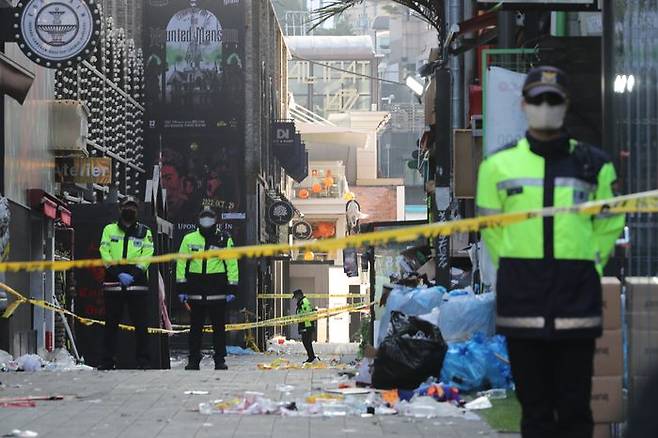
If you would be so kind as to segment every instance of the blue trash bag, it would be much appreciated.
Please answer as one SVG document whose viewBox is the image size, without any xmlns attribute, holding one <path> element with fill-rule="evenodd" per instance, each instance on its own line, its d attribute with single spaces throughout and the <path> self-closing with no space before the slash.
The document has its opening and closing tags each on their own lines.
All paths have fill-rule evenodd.
<svg viewBox="0 0 658 438">
<path fill-rule="evenodd" d="M 469 341 L 450 344 L 444 360 L 441 376 L 441 382 L 458 387 L 461 392 L 468 392 L 498 388 L 512 389 L 513 385 L 506 345 L 505 338 L 499 335 L 488 338 L 481 333 L 476 333 Z"/>
<path fill-rule="evenodd" d="M 498 388 L 513 389 L 513 382 L 511 369 L 505 336 L 500 335 L 496 335 L 484 341 L 490 355 L 487 370 L 487 376 L 493 388 Z"/>
<path fill-rule="evenodd" d="M 446 342 L 462 342 L 472 338 L 474 334 L 479 332 L 487 336 L 493 336 L 495 329 L 495 293 L 487 293 L 476 295 L 472 291 L 460 290 L 454 290 L 444 296 L 440 309 L 439 322 L 439 327 Z"/>
<path fill-rule="evenodd" d="M 239 346 L 226 346 L 226 353 L 229 355 L 242 356 L 247 355 L 251 355 L 256 354 L 253 350 L 249 349 L 246 349 Z"/>
<path fill-rule="evenodd" d="M 387 301 L 385 310 L 380 322 L 379 331 L 376 345 L 380 345 L 387 335 L 391 312 L 396 311 L 403 313 L 408 316 L 416 316 L 431 313 L 432 309 L 439 306 L 442 302 L 442 298 L 446 290 L 440 286 L 436 286 L 431 288 L 418 288 L 414 289 L 405 287 L 397 287 L 391 291 Z"/>
</svg>

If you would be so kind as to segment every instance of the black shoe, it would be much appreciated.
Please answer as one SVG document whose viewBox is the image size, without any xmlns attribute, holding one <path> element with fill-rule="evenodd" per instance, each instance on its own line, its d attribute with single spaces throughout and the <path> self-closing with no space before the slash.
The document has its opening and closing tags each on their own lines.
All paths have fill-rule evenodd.
<svg viewBox="0 0 658 438">
<path fill-rule="evenodd" d="M 224 361 L 216 361 L 215 364 L 215 370 L 228 370 L 228 367 Z"/>
<path fill-rule="evenodd" d="M 199 362 L 187 362 L 189 363 L 185 366 L 185 370 L 200 370 L 200 366 Z"/>
<path fill-rule="evenodd" d="M 112 363 L 103 363 L 97 367 L 97 370 L 100 371 L 106 371 L 113 370 L 115 369 L 115 365 Z"/>
</svg>

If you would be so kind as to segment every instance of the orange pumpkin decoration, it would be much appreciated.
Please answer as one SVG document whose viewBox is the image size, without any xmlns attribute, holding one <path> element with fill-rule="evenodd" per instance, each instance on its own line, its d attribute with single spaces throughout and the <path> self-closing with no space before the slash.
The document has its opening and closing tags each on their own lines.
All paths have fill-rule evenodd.
<svg viewBox="0 0 658 438">
<path fill-rule="evenodd" d="M 300 189 L 297 194 L 298 198 L 303 199 L 308 199 L 310 196 L 310 192 L 307 190 L 309 189 Z"/>
<path fill-rule="evenodd" d="M 316 183 L 312 185 L 311 189 L 313 193 L 320 193 L 322 189 L 321 185 L 318 183 Z"/>
<path fill-rule="evenodd" d="M 318 239 L 322 239 L 331 238 L 335 237 L 336 233 L 336 227 L 335 223 L 331 222 L 317 222 L 312 224 L 313 226 L 313 238 Z"/>
</svg>

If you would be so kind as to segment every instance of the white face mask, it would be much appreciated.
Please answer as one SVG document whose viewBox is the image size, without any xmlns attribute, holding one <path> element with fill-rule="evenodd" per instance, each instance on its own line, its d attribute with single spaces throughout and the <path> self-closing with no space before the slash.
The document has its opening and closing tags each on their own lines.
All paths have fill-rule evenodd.
<svg viewBox="0 0 658 438">
<path fill-rule="evenodd" d="M 555 105 L 554 106 L 550 105 L 546 102 L 543 102 L 539 105 L 533 105 L 526 103 L 524 105 L 524 111 L 530 128 L 540 130 L 555 130 L 560 129 L 563 125 L 567 110 L 567 104 Z"/>
<path fill-rule="evenodd" d="M 217 221 L 213 218 L 209 217 L 203 217 L 199 219 L 199 225 L 203 228 L 209 228 L 215 225 Z"/>
</svg>

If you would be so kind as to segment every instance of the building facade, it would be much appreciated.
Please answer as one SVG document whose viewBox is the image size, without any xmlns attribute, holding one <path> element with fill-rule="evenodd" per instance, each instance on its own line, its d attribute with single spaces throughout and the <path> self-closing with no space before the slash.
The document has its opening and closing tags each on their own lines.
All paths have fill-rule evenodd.
<svg viewBox="0 0 658 438">
<path fill-rule="evenodd" d="M 24 90 L 17 90 L 5 81 L 0 109 L 0 144 L 3 158 L 2 165 L 1 191 L 8 201 L 12 216 L 9 227 L 11 245 L 8 260 L 66 260 L 74 257 L 74 235 L 71 210 L 72 205 L 114 202 L 126 195 L 144 196 L 143 186 L 139 182 L 143 176 L 142 133 L 141 57 L 132 39 L 126 37 L 126 31 L 116 26 L 114 17 L 107 15 L 101 6 L 97 12 L 99 19 L 96 52 L 83 61 L 57 68 L 50 68 L 30 60 L 14 42 L 5 42 L 0 51 L 0 68 L 10 77 L 18 73 L 26 80 Z M 53 313 L 21 305 L 11 318 L 0 320 L 0 347 L 16 355 L 47 350 L 63 345 L 63 328 Z M 6 274 L 6 283 L 27 296 L 71 307 L 73 296 L 73 273 L 44 272 Z M 107 177 L 105 182 L 84 181 L 65 170 L 74 168 L 76 163 L 99 164 Z M 132 15 L 133 11 L 115 5 L 114 14 Z M 11 7 L 6 1 L 0 7 Z"/>
</svg>

